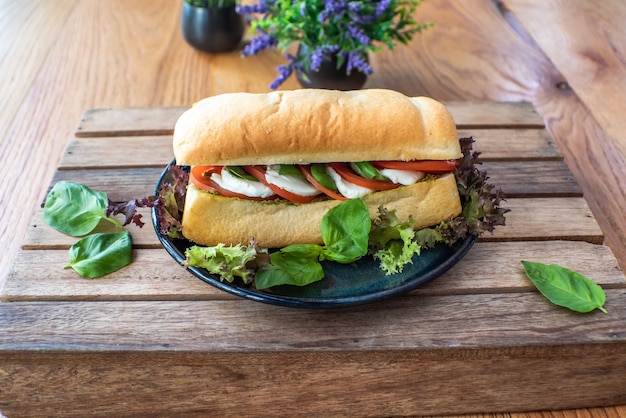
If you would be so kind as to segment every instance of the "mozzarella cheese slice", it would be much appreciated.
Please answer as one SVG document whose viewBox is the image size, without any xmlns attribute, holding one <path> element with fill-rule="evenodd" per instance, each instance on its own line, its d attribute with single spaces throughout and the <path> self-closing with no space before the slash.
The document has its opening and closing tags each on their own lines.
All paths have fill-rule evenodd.
<svg viewBox="0 0 626 418">
<path fill-rule="evenodd" d="M 251 197 L 257 197 L 266 198 L 273 195 L 273 191 L 269 187 L 258 181 L 248 180 L 233 176 L 226 168 L 223 168 L 220 174 L 215 173 L 211 175 L 211 179 L 224 189 Z"/>
<path fill-rule="evenodd" d="M 279 173 L 280 167 L 279 165 L 270 165 L 266 167 L 265 178 L 267 182 L 289 192 L 302 196 L 313 196 L 323 193 L 303 178 L 293 175 L 285 174 L 287 175 L 282 175 Z"/>
<path fill-rule="evenodd" d="M 380 173 L 396 184 L 409 185 L 413 184 L 425 177 L 425 173 L 418 171 L 403 170 L 393 169 L 379 169 Z"/>
<path fill-rule="evenodd" d="M 365 195 L 374 191 L 374 190 L 353 184 L 346 181 L 333 169 L 327 165 L 326 167 L 326 171 L 331 177 L 334 181 L 336 185 L 339 192 L 348 199 L 352 199 L 361 197 Z"/>
</svg>

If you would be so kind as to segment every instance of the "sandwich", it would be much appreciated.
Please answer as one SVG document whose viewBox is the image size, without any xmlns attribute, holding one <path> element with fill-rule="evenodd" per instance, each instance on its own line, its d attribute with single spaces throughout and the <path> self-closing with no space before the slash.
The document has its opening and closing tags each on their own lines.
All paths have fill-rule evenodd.
<svg viewBox="0 0 626 418">
<path fill-rule="evenodd" d="M 197 244 L 209 246 L 247 244 L 252 237 L 261 247 L 279 248 L 294 244 L 322 244 L 320 225 L 325 214 L 346 199 L 361 198 L 374 219 L 381 207 L 394 212 L 400 220 L 412 219 L 416 231 L 460 215 L 462 207 L 454 171 L 462 154 L 453 117 L 441 103 L 426 97 L 408 97 L 392 90 L 374 89 L 344 92 L 327 90 L 304 89 L 291 91 L 278 91 L 265 94 L 235 93 L 218 95 L 200 101 L 181 115 L 175 126 L 173 144 L 176 164 L 190 168 L 182 221 L 182 236 Z"/>
</svg>

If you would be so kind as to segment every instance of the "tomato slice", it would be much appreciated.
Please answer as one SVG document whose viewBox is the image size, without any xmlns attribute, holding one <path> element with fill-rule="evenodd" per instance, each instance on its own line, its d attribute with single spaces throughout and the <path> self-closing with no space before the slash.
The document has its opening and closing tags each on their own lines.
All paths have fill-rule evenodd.
<svg viewBox="0 0 626 418">
<path fill-rule="evenodd" d="M 386 181 L 363 178 L 350 169 L 348 165 L 343 163 L 329 163 L 329 166 L 340 176 L 345 180 L 356 185 L 375 190 L 391 190 L 400 187 L 402 184 L 397 184 L 390 181 Z"/>
<path fill-rule="evenodd" d="M 198 177 L 210 177 L 210 175 L 215 173 L 220 174 L 224 166 L 194 166 L 192 169 L 192 174 L 193 174 Z"/>
<path fill-rule="evenodd" d="M 296 166 L 299 170 L 311 184 L 321 191 L 325 194 L 333 199 L 342 201 L 349 199 L 342 195 L 321 185 L 314 177 L 311 172 L 310 167 L 306 166 L 300 165 Z"/>
<path fill-rule="evenodd" d="M 242 199 L 259 201 L 276 199 L 278 196 L 274 195 L 266 198 L 258 197 L 253 197 L 228 190 L 223 188 L 210 178 L 210 174 L 216 173 L 220 173 L 223 167 L 221 166 L 196 166 L 191 169 L 189 178 L 192 184 L 199 188 L 199 189 L 211 192 L 215 192 L 222 196 Z"/>
<path fill-rule="evenodd" d="M 281 188 L 273 184 L 267 182 L 265 176 L 265 168 L 258 166 L 243 166 L 244 170 L 256 178 L 261 182 L 266 185 L 276 194 L 286 199 L 296 203 L 309 203 L 315 199 L 318 195 L 308 196 L 304 196 L 296 194 Z"/>
<path fill-rule="evenodd" d="M 458 164 L 457 160 L 422 160 L 418 161 L 373 161 L 372 163 L 375 167 L 380 168 L 417 171 L 433 173 L 439 173 L 453 171 L 457 168 Z"/>
</svg>

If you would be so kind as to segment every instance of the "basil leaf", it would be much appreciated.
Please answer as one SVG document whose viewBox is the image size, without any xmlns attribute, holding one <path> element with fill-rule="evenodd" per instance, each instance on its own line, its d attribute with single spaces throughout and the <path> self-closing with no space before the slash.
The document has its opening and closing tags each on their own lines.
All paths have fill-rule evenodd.
<svg viewBox="0 0 626 418">
<path fill-rule="evenodd" d="M 343 202 L 328 211 L 322 219 L 321 230 L 322 236 L 325 246 L 322 253 L 322 259 L 326 259 L 346 264 L 354 261 L 367 254 L 368 248 L 368 241 L 371 224 L 371 220 L 369 212 L 365 204 L 362 199 L 352 199 Z"/>
<path fill-rule="evenodd" d="M 586 277 L 578 273 L 561 266 L 553 264 L 548 265 L 540 263 L 527 261 L 521 261 L 527 275 L 541 293 L 553 303 L 577 312 L 584 313 L 598 309 L 605 313 L 607 311 L 603 308 L 606 298 L 606 296 L 602 288 L 594 282 Z"/>
<path fill-rule="evenodd" d="M 301 178 L 304 178 L 303 174 L 298 170 L 298 168 L 293 165 L 281 164 L 278 171 L 281 176 L 289 175 L 294 176 Z"/>
<path fill-rule="evenodd" d="M 326 188 L 333 191 L 338 191 L 336 184 L 330 175 L 326 171 L 326 164 L 312 164 L 310 167 L 313 178 L 319 183 Z"/>
<path fill-rule="evenodd" d="M 92 232 L 103 218 L 121 228 L 121 224 L 116 220 L 105 215 L 108 204 L 107 193 L 95 191 L 83 185 L 67 181 L 58 181 L 47 196 L 43 215 L 44 221 L 53 228 L 72 236 L 82 236 Z"/>
<path fill-rule="evenodd" d="M 286 247 L 270 255 L 271 263 L 264 266 L 255 276 L 255 285 L 257 289 L 265 289 L 274 286 L 285 284 L 300 286 L 304 286 L 320 280 L 324 277 L 324 272 L 322 267 L 318 260 L 322 247 L 310 244 L 299 244 Z"/>
<path fill-rule="evenodd" d="M 369 179 L 381 180 L 384 181 L 389 179 L 384 176 L 369 162 L 363 161 L 365 162 L 351 162 L 350 166 L 355 173 L 362 177 Z"/>
<path fill-rule="evenodd" d="M 246 180 L 257 181 L 259 180 L 255 178 L 255 177 L 247 173 L 242 167 L 238 166 L 227 166 L 226 168 L 229 173 L 234 177 Z"/>
<path fill-rule="evenodd" d="M 117 270 L 131 263 L 132 247 L 130 233 L 126 231 L 116 233 L 98 233 L 90 235 L 77 241 L 69 250 L 70 257 L 70 261 L 64 268 L 72 267 L 80 276 L 90 278 L 96 278 L 104 276 Z"/>
</svg>

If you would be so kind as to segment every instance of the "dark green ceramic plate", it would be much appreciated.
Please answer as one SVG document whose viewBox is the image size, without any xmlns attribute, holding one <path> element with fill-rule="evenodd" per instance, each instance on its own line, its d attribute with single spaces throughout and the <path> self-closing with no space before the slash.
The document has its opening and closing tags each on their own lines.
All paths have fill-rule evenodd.
<svg viewBox="0 0 626 418">
<path fill-rule="evenodd" d="M 265 290 L 258 290 L 239 282 L 229 283 L 220 281 L 218 276 L 210 274 L 202 268 L 190 267 L 186 269 L 196 277 L 217 288 L 244 298 L 275 305 L 310 308 L 325 308 L 363 304 L 399 295 L 410 291 L 440 276 L 458 262 L 474 244 L 476 237 L 470 236 L 450 246 L 441 245 L 430 250 L 422 252 L 420 256 L 415 256 L 412 264 L 406 265 L 402 273 L 387 276 L 378 266 L 378 262 L 371 257 L 365 257 L 355 263 L 347 265 L 331 262 L 322 262 L 326 277 L 318 282 L 303 287 L 293 286 L 280 286 Z M 159 240 L 166 250 L 179 264 L 183 262 L 185 250 L 194 243 L 183 239 L 171 239 L 160 234 L 155 209 L 152 209 L 152 221 Z M 158 190 L 168 173 L 169 165 L 161 176 L 155 190 Z"/>
</svg>

